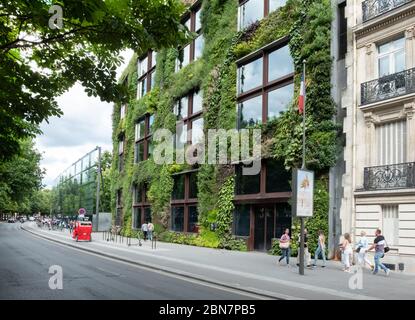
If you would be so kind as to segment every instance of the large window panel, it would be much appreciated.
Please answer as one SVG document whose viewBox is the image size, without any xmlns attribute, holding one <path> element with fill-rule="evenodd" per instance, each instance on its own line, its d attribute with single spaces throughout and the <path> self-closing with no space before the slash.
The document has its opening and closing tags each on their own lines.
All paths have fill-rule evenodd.
<svg viewBox="0 0 415 320">
<path fill-rule="evenodd" d="M 188 117 L 188 98 L 189 97 L 185 96 L 183 97 L 177 101 L 174 107 L 174 113 L 177 117 L 177 120 L 181 120 Z"/>
<path fill-rule="evenodd" d="M 200 89 L 199 91 L 194 93 L 193 96 L 193 101 L 192 112 L 193 114 L 198 112 L 202 111 L 203 107 L 203 93 Z"/>
<path fill-rule="evenodd" d="M 145 134 L 145 121 L 143 120 L 137 123 L 136 122 L 135 131 L 135 140 L 137 141 L 143 138 L 144 138 Z"/>
<path fill-rule="evenodd" d="M 189 206 L 188 209 L 188 221 L 187 232 L 191 232 L 193 233 L 197 232 L 198 215 L 197 206 Z"/>
<path fill-rule="evenodd" d="M 135 163 L 138 163 L 144 160 L 144 142 L 140 142 L 135 145 Z"/>
<path fill-rule="evenodd" d="M 148 68 L 148 57 L 145 57 L 145 58 L 139 61 L 139 77 L 143 76 L 146 72 L 147 74 Z"/>
<path fill-rule="evenodd" d="M 195 47 L 194 60 L 195 60 L 199 59 L 202 55 L 204 46 L 204 39 L 203 35 L 199 35 L 195 40 Z"/>
<path fill-rule="evenodd" d="M 237 205 L 235 206 L 234 217 L 234 235 L 239 236 L 249 236 L 250 234 L 250 205 Z"/>
<path fill-rule="evenodd" d="M 238 195 L 253 194 L 260 193 L 260 174 L 256 175 L 243 175 L 242 169 L 242 165 L 238 165 L 236 168 L 236 194 Z"/>
<path fill-rule="evenodd" d="M 247 27 L 256 21 L 262 19 L 264 14 L 264 0 L 250 0 L 246 2 L 239 6 L 238 13 L 238 29 L 241 30 L 245 29 Z"/>
<path fill-rule="evenodd" d="M 269 82 L 291 74 L 294 72 L 294 65 L 288 45 L 285 46 L 274 51 L 269 54 L 268 77 Z"/>
<path fill-rule="evenodd" d="M 293 99 L 294 91 L 294 87 L 293 83 L 288 85 L 268 92 L 268 121 L 280 117 L 281 113 L 286 111 Z"/>
<path fill-rule="evenodd" d="M 261 57 L 251 62 L 246 64 L 239 67 L 237 76 L 238 78 L 238 94 L 246 92 L 257 87 L 261 86 L 263 82 L 263 58 Z"/>
<path fill-rule="evenodd" d="M 182 175 L 177 175 L 173 177 L 174 182 L 172 195 L 172 199 L 177 200 L 183 200 L 185 197 L 185 175 L 181 174 Z"/>
<path fill-rule="evenodd" d="M 183 232 L 184 230 L 184 207 L 182 206 L 173 206 L 171 209 L 171 230 L 178 232 Z"/>
<path fill-rule="evenodd" d="M 277 238 L 280 238 L 281 236 L 287 228 L 291 230 L 292 224 L 291 207 L 288 203 L 284 202 L 286 203 L 277 203 L 276 206 L 276 214 L 277 212 L 276 219 L 275 234 Z"/>
<path fill-rule="evenodd" d="M 133 210 L 133 228 L 138 229 L 142 228 L 141 227 L 142 215 L 141 208 L 139 207 L 134 207 Z"/>
<path fill-rule="evenodd" d="M 283 6 L 286 4 L 287 0 L 269 0 L 269 12 L 270 12 L 274 11 Z"/>
<path fill-rule="evenodd" d="M 203 118 L 199 118 L 199 119 L 192 121 L 192 134 L 191 139 L 192 144 L 203 143 L 204 141 L 204 132 L 203 130 L 204 126 L 204 122 Z"/>
<path fill-rule="evenodd" d="M 189 175 L 189 198 L 192 199 L 196 199 L 198 194 L 197 179 L 197 172 L 194 172 Z"/>
<path fill-rule="evenodd" d="M 238 128 L 241 129 L 255 126 L 262 123 L 262 96 L 258 96 L 251 99 L 243 101 L 238 104 L 238 113 L 239 115 Z"/>
<path fill-rule="evenodd" d="M 291 178 L 291 174 L 285 168 L 284 163 L 274 160 L 266 160 L 266 193 L 279 192 L 291 192 L 291 187 L 289 181 Z"/>
<path fill-rule="evenodd" d="M 176 146 L 185 145 L 187 142 L 188 141 L 187 136 L 187 124 L 183 124 L 183 122 L 181 122 L 176 125 Z"/>
<path fill-rule="evenodd" d="M 151 207 L 145 207 L 144 210 L 144 218 L 146 223 L 151 222 L 152 220 Z"/>
</svg>

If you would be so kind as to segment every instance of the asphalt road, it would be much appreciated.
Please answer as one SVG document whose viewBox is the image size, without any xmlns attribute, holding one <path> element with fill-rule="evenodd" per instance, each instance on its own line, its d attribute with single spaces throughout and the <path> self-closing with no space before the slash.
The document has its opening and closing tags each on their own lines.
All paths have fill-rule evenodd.
<svg viewBox="0 0 415 320">
<path fill-rule="evenodd" d="M 193 281 L 189 281 L 157 272 L 82 252 L 34 236 L 20 229 L 20 223 L 10 224 L 0 222 L 0 299 L 84 299 L 88 300 L 103 299 L 138 299 L 151 300 L 155 299 L 168 300 L 179 300 L 183 299 L 194 300 L 224 300 L 255 299 L 255 297 L 226 289 Z M 52 265 L 62 266 L 63 276 L 63 289 L 53 290 L 49 288 L 49 280 L 52 275 L 47 272 Z"/>
</svg>

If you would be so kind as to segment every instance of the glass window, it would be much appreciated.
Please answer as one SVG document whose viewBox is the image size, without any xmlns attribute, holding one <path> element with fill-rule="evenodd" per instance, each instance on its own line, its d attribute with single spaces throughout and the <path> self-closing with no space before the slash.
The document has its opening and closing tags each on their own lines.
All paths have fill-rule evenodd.
<svg viewBox="0 0 415 320">
<path fill-rule="evenodd" d="M 197 197 L 198 192 L 197 181 L 197 174 L 198 173 L 194 172 L 189 175 L 189 198 L 192 199 L 196 199 Z"/>
<path fill-rule="evenodd" d="M 194 60 L 196 60 L 202 56 L 204 44 L 204 39 L 203 35 L 199 35 L 195 40 L 195 49 Z"/>
<path fill-rule="evenodd" d="M 239 94 L 250 90 L 259 86 L 263 83 L 263 59 L 262 57 L 247 64 L 243 65 L 238 68 L 238 92 Z"/>
<path fill-rule="evenodd" d="M 142 98 L 147 92 L 147 77 L 146 77 L 139 81 L 138 90 L 138 99 Z"/>
<path fill-rule="evenodd" d="M 401 38 L 378 46 L 378 67 L 379 77 L 382 77 L 391 74 L 399 72 L 405 70 L 405 38 Z"/>
<path fill-rule="evenodd" d="M 195 15 L 195 32 L 197 32 L 202 28 L 201 19 L 201 9 L 199 8 Z"/>
<path fill-rule="evenodd" d="M 187 143 L 187 124 L 183 124 L 183 122 L 181 122 L 176 125 L 176 146 L 183 145 Z"/>
<path fill-rule="evenodd" d="M 142 195 L 143 197 L 143 192 L 142 192 L 143 190 L 141 186 L 142 185 L 137 185 L 139 186 L 135 186 L 134 191 L 134 203 L 139 204 L 137 203 L 141 203 L 143 202 Z"/>
<path fill-rule="evenodd" d="M 184 25 L 189 29 L 187 30 L 191 31 L 191 20 L 189 17 L 184 23 Z"/>
<path fill-rule="evenodd" d="M 204 122 L 203 118 L 199 118 L 199 119 L 192 121 L 192 134 L 191 139 L 192 144 L 203 143 L 204 137 L 204 132 L 203 130 Z"/>
<path fill-rule="evenodd" d="M 172 195 L 172 199 L 176 200 L 180 200 L 186 198 L 184 197 L 185 189 L 185 175 L 181 174 L 182 175 L 178 175 L 174 176 L 174 182 Z"/>
<path fill-rule="evenodd" d="M 152 127 L 154 123 L 154 114 L 153 114 L 149 116 L 149 124 L 148 133 L 150 134 L 152 131 Z"/>
<path fill-rule="evenodd" d="M 276 206 L 276 212 L 277 214 L 276 219 L 275 234 L 277 238 L 280 238 L 281 236 L 287 228 L 291 230 L 291 223 L 292 225 L 291 216 L 291 206 L 287 203 L 277 203 Z"/>
<path fill-rule="evenodd" d="M 234 234 L 238 236 L 249 236 L 250 234 L 250 206 L 248 205 L 237 205 L 236 207 L 235 205 L 234 218 Z"/>
<path fill-rule="evenodd" d="M 144 138 L 145 134 L 145 121 L 143 120 L 137 123 L 136 122 L 135 131 L 135 140 L 137 141 L 143 138 Z"/>
<path fill-rule="evenodd" d="M 141 208 L 139 207 L 134 207 L 133 210 L 133 227 L 136 229 L 140 229 L 141 227 L 141 215 L 142 217 Z"/>
<path fill-rule="evenodd" d="M 272 91 L 268 92 L 268 120 L 279 117 L 281 113 L 287 110 L 289 105 L 293 99 L 294 91 L 294 84 L 289 85 L 285 86 Z"/>
<path fill-rule="evenodd" d="M 269 0 L 269 12 L 275 11 L 277 9 L 285 5 L 287 0 Z"/>
<path fill-rule="evenodd" d="M 198 90 L 200 91 L 194 93 L 193 96 L 193 101 L 192 112 L 193 114 L 203 110 L 203 94 L 201 90 Z"/>
<path fill-rule="evenodd" d="M 262 123 L 262 96 L 258 96 L 251 99 L 242 102 L 238 104 L 239 109 L 238 111 L 239 119 L 238 124 L 238 128 L 241 129 L 254 126 Z"/>
<path fill-rule="evenodd" d="M 151 74 L 150 79 L 150 83 L 151 91 L 155 86 L 155 76 L 156 72 L 154 70 Z"/>
<path fill-rule="evenodd" d="M 171 209 L 171 229 L 172 231 L 183 232 L 184 230 L 184 207 L 179 207 L 173 206 Z"/>
<path fill-rule="evenodd" d="M 122 140 L 119 141 L 119 146 L 118 150 L 119 154 L 122 154 L 124 151 L 124 141 Z"/>
<path fill-rule="evenodd" d="M 186 95 L 179 100 L 176 103 L 174 107 L 174 113 L 177 117 L 178 120 L 180 120 L 188 117 L 188 98 Z"/>
<path fill-rule="evenodd" d="M 280 78 L 288 75 L 294 72 L 294 65 L 288 45 L 285 46 L 274 51 L 269 54 L 268 79 L 269 82 Z"/>
<path fill-rule="evenodd" d="M 242 166 L 243 165 L 240 165 L 236 166 L 236 194 L 238 195 L 251 194 L 255 194 L 260 192 L 260 174 L 256 175 L 243 175 Z"/>
<path fill-rule="evenodd" d="M 156 64 L 156 62 L 157 52 L 153 51 L 152 50 L 151 57 L 151 68 L 155 66 Z"/>
<path fill-rule="evenodd" d="M 135 163 L 136 163 L 140 162 L 144 160 L 144 142 L 140 142 L 142 143 L 137 143 L 135 146 Z"/>
<path fill-rule="evenodd" d="M 188 209 L 188 221 L 187 232 L 190 232 L 195 233 L 199 230 L 197 230 L 198 216 L 197 206 L 189 206 Z"/>
<path fill-rule="evenodd" d="M 147 158 L 150 158 L 153 153 L 153 147 L 154 149 L 152 138 L 150 138 L 147 140 L 148 146 L 148 151 Z"/>
<path fill-rule="evenodd" d="M 239 6 L 238 11 L 238 29 L 241 30 L 245 29 L 247 27 L 256 21 L 262 19 L 264 14 L 264 0 L 250 0 Z"/>
<path fill-rule="evenodd" d="M 145 59 L 139 60 L 139 77 L 143 76 L 148 70 L 148 59 L 147 57 L 143 58 Z"/>
<path fill-rule="evenodd" d="M 190 44 L 185 47 L 184 46 L 183 53 L 183 58 L 181 67 L 183 67 L 187 66 L 190 62 Z"/>
<path fill-rule="evenodd" d="M 151 208 L 149 207 L 145 207 L 144 210 L 144 218 L 146 223 L 149 222 L 153 221 L 152 220 Z"/>
<path fill-rule="evenodd" d="M 266 193 L 279 192 L 287 192 L 291 191 L 291 187 L 289 181 L 291 178 L 291 174 L 285 168 L 283 163 L 275 160 L 266 160 Z"/>
</svg>

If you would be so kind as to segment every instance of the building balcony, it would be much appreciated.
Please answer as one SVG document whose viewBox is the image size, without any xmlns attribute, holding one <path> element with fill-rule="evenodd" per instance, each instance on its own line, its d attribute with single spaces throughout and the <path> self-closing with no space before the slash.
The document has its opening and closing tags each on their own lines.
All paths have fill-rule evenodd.
<svg viewBox="0 0 415 320">
<path fill-rule="evenodd" d="M 404 71 L 389 75 L 383 77 L 378 79 L 366 82 L 361 84 L 361 105 L 364 105 L 381 101 L 409 94 L 415 92 L 415 68 L 404 70 Z"/>
<path fill-rule="evenodd" d="M 405 4 L 414 0 L 367 0 L 362 3 L 363 22 L 365 22 L 388 12 Z"/>
<path fill-rule="evenodd" d="M 372 167 L 368 167 L 364 169 L 364 191 L 388 190 L 399 189 L 404 189 L 415 188 L 415 161 L 410 163 L 405 163 Z"/>
</svg>

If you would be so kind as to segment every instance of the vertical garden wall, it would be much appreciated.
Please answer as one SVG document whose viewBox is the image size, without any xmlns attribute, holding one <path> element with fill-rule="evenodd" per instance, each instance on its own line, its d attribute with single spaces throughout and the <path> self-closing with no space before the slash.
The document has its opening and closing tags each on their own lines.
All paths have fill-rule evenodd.
<svg viewBox="0 0 415 320">
<path fill-rule="evenodd" d="M 286 5 L 271 13 L 259 22 L 254 23 L 244 31 L 237 32 L 238 0 L 210 0 L 202 2 L 201 21 L 205 43 L 202 57 L 175 73 L 175 62 L 180 50 L 173 48 L 158 50 L 156 65 L 155 88 L 137 101 L 137 58 L 144 53 L 137 51 L 120 80 L 129 86 L 130 98 L 125 118 L 120 120 L 120 105 L 114 106 L 113 125 L 114 155 L 117 153 L 120 136 L 124 135 L 124 169 L 119 171 L 118 157 L 114 156 L 112 169 L 112 212 L 116 211 L 117 192 L 122 189 L 122 224 L 124 234 L 129 235 L 136 233 L 132 228 L 132 200 L 133 186 L 145 183 L 149 186 L 148 195 L 152 210 L 152 216 L 161 240 L 205 246 L 242 250 L 246 249 L 245 242 L 232 237 L 232 224 L 234 207 L 233 200 L 235 184 L 235 175 L 231 165 L 217 165 L 203 164 L 199 166 L 197 186 L 199 233 L 195 234 L 176 233 L 168 231 L 171 195 L 173 187 L 172 174 L 191 168 L 187 165 L 178 164 L 156 165 L 151 157 L 147 160 L 134 164 L 134 144 L 135 124 L 145 113 L 155 114 L 153 129 L 166 128 L 174 132 L 176 119 L 172 109 L 175 101 L 195 89 L 203 89 L 203 107 L 204 129 L 235 129 L 237 119 L 236 106 L 237 60 L 274 41 L 287 36 L 295 67 L 295 92 L 293 101 L 280 117 L 261 126 L 263 143 L 263 157 L 280 160 L 288 171 L 301 163 L 302 118 L 296 107 L 303 60 L 307 61 L 307 128 L 306 162 L 309 169 L 315 170 L 318 181 L 316 185 L 315 218 L 306 221 L 311 233 L 315 234 L 319 228 L 327 231 L 328 215 L 328 169 L 335 164 L 337 129 L 333 121 L 335 108 L 330 91 L 330 79 L 331 65 L 330 46 L 331 6 L 329 0 L 287 0 Z M 213 232 L 210 228 L 213 222 L 217 227 Z M 294 221 L 294 233 L 298 230 Z M 311 249 L 316 245 L 312 241 Z"/>
</svg>

